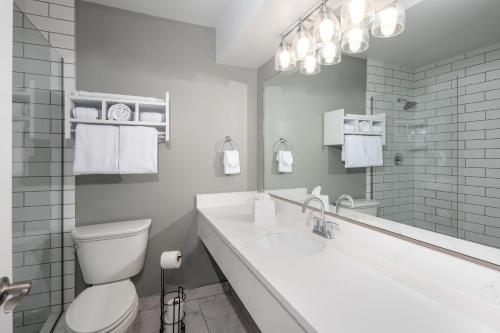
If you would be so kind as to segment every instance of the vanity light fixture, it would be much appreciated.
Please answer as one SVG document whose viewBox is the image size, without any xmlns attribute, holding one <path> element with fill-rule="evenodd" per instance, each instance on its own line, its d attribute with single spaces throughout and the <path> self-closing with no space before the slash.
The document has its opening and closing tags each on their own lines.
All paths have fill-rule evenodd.
<svg viewBox="0 0 500 333">
<path fill-rule="evenodd" d="M 366 51 L 369 46 L 369 31 L 374 36 L 380 38 L 387 38 L 401 34 L 405 28 L 405 11 L 399 0 L 392 1 L 387 5 L 377 7 L 373 4 L 383 0 L 347 0 L 343 1 L 333 9 L 327 5 L 328 0 L 323 0 L 303 15 L 297 22 L 293 24 L 282 34 L 282 38 L 275 56 L 275 70 L 280 71 L 290 71 L 298 67 L 301 74 L 307 75 L 318 74 L 321 70 L 321 65 L 333 65 L 341 62 L 341 53 L 360 53 Z M 292 45 L 287 39 L 294 33 Z M 340 12 L 340 23 L 334 12 Z"/>
<path fill-rule="evenodd" d="M 386 38 L 395 36 L 400 34 L 404 31 L 405 27 L 405 12 L 402 6 L 398 1 L 394 1 L 394 2 L 376 13 L 375 16 L 371 31 L 373 36 L 381 38 Z"/>
</svg>

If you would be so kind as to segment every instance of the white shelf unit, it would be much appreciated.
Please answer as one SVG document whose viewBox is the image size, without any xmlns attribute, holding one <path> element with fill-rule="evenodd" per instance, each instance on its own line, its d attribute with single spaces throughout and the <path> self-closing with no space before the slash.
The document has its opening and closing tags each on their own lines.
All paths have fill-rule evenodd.
<svg viewBox="0 0 500 333">
<path fill-rule="evenodd" d="M 170 99 L 168 91 L 165 96 L 165 100 L 157 101 L 150 101 L 138 96 L 135 99 L 134 96 L 126 97 L 115 97 L 101 96 L 97 94 L 94 96 L 82 96 L 71 94 L 66 94 L 65 99 L 65 117 L 64 124 L 65 138 L 70 139 L 78 123 L 87 124 L 116 125 L 139 126 L 148 126 L 158 128 L 158 135 L 161 140 L 168 142 L 170 138 Z M 117 121 L 107 119 L 107 111 L 110 106 L 118 103 L 122 103 L 130 107 L 132 111 L 132 119 L 128 121 Z M 76 107 L 94 108 L 98 110 L 98 119 L 80 119 L 74 118 L 72 110 Z M 162 114 L 162 122 L 146 122 L 140 121 L 140 116 L 141 112 L 154 112 Z"/>
<path fill-rule="evenodd" d="M 345 114 L 344 109 L 340 109 L 324 113 L 324 145 L 344 145 L 344 135 L 348 134 L 359 135 L 377 135 L 382 137 L 383 146 L 386 142 L 386 118 L 385 113 L 374 115 Z M 364 131 L 359 127 L 359 123 L 365 121 L 369 123 L 369 130 Z M 380 131 L 374 131 L 374 127 L 379 127 Z M 347 131 L 346 127 L 353 127 Z"/>
</svg>

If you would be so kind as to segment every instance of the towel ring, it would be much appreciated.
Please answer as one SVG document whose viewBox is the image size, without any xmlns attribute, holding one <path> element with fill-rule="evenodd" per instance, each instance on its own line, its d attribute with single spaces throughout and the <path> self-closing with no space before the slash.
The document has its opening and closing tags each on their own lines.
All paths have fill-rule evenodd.
<svg viewBox="0 0 500 333">
<path fill-rule="evenodd" d="M 286 150 L 289 150 L 288 141 L 288 140 L 284 138 L 280 138 L 279 141 L 274 144 L 273 152 L 277 153 L 279 149 L 282 145 L 284 146 Z"/>
<path fill-rule="evenodd" d="M 223 152 L 227 150 L 226 147 L 226 145 L 230 145 L 231 150 L 239 150 L 239 144 L 236 140 L 231 138 L 230 136 L 226 136 L 223 140 L 219 141 L 216 145 L 216 152 L 219 152 L 217 148 L 219 147 L 217 146 L 221 146 L 221 152 Z"/>
</svg>

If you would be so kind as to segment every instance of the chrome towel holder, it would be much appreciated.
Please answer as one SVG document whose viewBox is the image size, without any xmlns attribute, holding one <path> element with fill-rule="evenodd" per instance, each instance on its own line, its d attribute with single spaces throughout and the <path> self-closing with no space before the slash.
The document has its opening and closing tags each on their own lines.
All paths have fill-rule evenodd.
<svg viewBox="0 0 500 333">
<path fill-rule="evenodd" d="M 288 140 L 284 138 L 280 138 L 274 145 L 273 151 L 276 153 L 278 152 L 280 147 L 283 145 L 285 149 L 285 150 L 289 150 L 289 144 L 288 146 L 289 141 Z"/>
<path fill-rule="evenodd" d="M 234 139 L 229 136 L 226 136 L 226 137 L 218 142 L 217 143 L 215 148 L 216 152 L 219 152 L 223 153 L 224 151 L 228 150 L 226 147 L 226 145 L 230 145 L 231 150 L 238 150 L 239 152 L 239 143 Z M 218 149 L 219 146 L 222 149 L 219 151 Z"/>
</svg>

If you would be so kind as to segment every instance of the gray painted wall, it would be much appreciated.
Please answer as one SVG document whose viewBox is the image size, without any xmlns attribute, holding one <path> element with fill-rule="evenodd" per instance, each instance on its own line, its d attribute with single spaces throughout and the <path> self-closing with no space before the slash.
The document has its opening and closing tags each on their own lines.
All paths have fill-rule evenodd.
<svg viewBox="0 0 500 333">
<path fill-rule="evenodd" d="M 365 168 L 346 169 L 341 159 L 341 147 L 328 147 L 323 145 L 323 114 L 329 111 L 344 108 L 346 113 L 357 114 L 365 114 L 366 86 L 366 60 L 345 56 L 340 64 L 333 66 L 323 66 L 320 74 L 313 76 L 304 76 L 296 72 L 292 73 L 281 72 L 263 83 L 264 155 L 264 189 L 277 189 L 299 187 L 306 187 L 310 190 L 317 185 L 321 185 L 324 193 L 330 195 L 331 201 L 342 193 L 347 193 L 359 198 L 365 196 L 366 181 Z M 273 147 L 280 137 L 288 139 L 294 158 L 294 171 L 290 174 L 278 174 Z"/>
<path fill-rule="evenodd" d="M 131 175 L 77 176 L 76 199 L 76 224 L 83 225 L 125 219 L 149 217 L 153 220 L 146 262 L 144 270 L 135 280 L 139 296 L 158 294 L 160 285 L 159 256 L 164 250 L 181 249 L 186 256 L 182 269 L 168 274 L 169 284 L 182 284 L 186 287 L 195 287 L 219 281 L 222 277 L 197 237 L 195 194 L 200 193 L 252 190 L 257 189 L 257 117 L 256 104 L 257 71 L 215 64 L 215 34 L 213 29 L 167 20 L 79 1 L 76 9 L 77 89 L 160 97 L 168 90 L 171 95 L 171 142 L 159 145 L 159 173 L 155 175 Z M 228 134 L 240 142 L 242 173 L 236 176 L 224 176 L 221 169 L 221 156 L 215 153 L 215 143 Z M 82 288 L 81 279 L 78 288 Z"/>
</svg>

